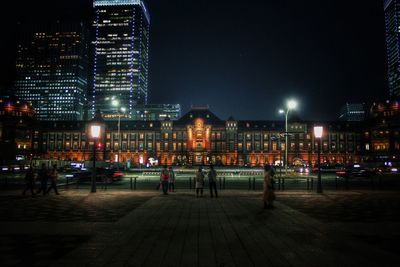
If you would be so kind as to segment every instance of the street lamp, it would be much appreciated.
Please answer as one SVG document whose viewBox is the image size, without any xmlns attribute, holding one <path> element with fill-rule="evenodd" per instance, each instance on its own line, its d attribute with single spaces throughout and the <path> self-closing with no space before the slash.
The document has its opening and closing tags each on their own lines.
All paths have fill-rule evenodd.
<svg viewBox="0 0 400 267">
<path fill-rule="evenodd" d="M 124 107 L 120 107 L 122 108 L 118 109 L 119 105 L 120 105 L 119 100 L 118 100 L 114 98 L 112 100 L 112 105 L 115 107 L 117 107 L 118 115 L 118 143 L 117 160 L 117 167 L 119 171 L 120 165 L 120 161 L 121 141 L 120 128 L 121 116 L 121 112 L 124 113 L 126 112 L 126 108 Z"/>
<path fill-rule="evenodd" d="M 323 132 L 323 127 L 321 126 L 314 126 L 314 135 L 317 140 L 318 138 L 318 178 L 317 189 L 317 193 L 322 193 L 322 185 L 321 172 L 320 161 L 320 157 L 321 143 Z"/>
<path fill-rule="evenodd" d="M 100 110 L 97 110 L 95 116 L 89 123 L 88 130 L 92 139 L 93 139 L 93 167 L 91 183 L 91 192 L 94 193 L 96 192 L 96 152 L 97 146 L 96 142 L 101 139 L 103 130 L 104 128 L 104 121 L 101 115 L 101 114 Z"/>
<path fill-rule="evenodd" d="M 280 114 L 285 114 L 285 173 L 287 176 L 288 160 L 288 115 L 290 110 L 296 109 L 297 105 L 297 101 L 293 100 L 290 100 L 287 102 L 286 109 L 287 110 L 281 109 L 279 111 Z"/>
</svg>

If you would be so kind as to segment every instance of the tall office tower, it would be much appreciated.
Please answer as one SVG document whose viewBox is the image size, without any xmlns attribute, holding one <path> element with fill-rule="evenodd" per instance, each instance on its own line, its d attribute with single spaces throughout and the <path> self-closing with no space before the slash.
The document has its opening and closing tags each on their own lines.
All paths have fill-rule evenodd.
<svg viewBox="0 0 400 267">
<path fill-rule="evenodd" d="M 385 0 L 384 5 L 385 18 L 386 28 L 386 35 L 387 53 L 388 77 L 389 93 L 391 97 L 400 97 L 400 0 Z"/>
<path fill-rule="evenodd" d="M 92 116 L 94 116 L 96 110 L 100 109 L 106 119 L 117 118 L 121 108 L 125 109 L 124 117 L 131 118 L 136 105 L 147 103 L 148 87 L 149 32 L 150 24 L 150 17 L 147 8 L 142 0 L 94 0 L 95 18 L 94 24 L 95 30 L 94 52 L 93 85 L 90 102 L 92 102 Z M 111 105 L 113 100 L 119 105 Z"/>
<path fill-rule="evenodd" d="M 16 69 L 17 75 L 15 83 L 15 94 L 19 99 L 31 102 L 36 111 L 37 119 L 42 120 L 80 120 L 84 119 L 84 111 L 86 102 L 88 69 L 88 39 L 87 29 L 82 23 L 64 23 L 56 22 L 51 24 L 31 25 L 20 25 L 16 62 Z"/>
</svg>

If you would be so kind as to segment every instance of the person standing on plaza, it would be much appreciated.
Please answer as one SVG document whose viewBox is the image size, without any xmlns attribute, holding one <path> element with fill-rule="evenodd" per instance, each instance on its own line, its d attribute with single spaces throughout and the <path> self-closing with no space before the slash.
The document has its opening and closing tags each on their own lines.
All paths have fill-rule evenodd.
<svg viewBox="0 0 400 267">
<path fill-rule="evenodd" d="M 26 192 L 29 190 L 31 191 L 31 195 L 35 195 L 34 190 L 35 176 L 34 171 L 32 166 L 31 165 L 28 171 L 25 176 L 26 186 L 22 194 L 25 196 Z"/>
<path fill-rule="evenodd" d="M 48 175 L 48 171 L 45 163 L 42 163 L 41 169 L 39 170 L 38 174 L 38 178 L 40 181 L 40 187 L 36 194 L 38 194 L 42 192 L 44 196 L 47 192 Z"/>
<path fill-rule="evenodd" d="M 161 184 L 164 196 L 168 194 L 168 184 L 169 176 L 168 171 L 166 166 L 164 166 L 161 172 L 160 177 Z"/>
<path fill-rule="evenodd" d="M 267 163 L 264 167 L 264 176 L 263 191 L 263 195 L 264 209 L 269 209 L 273 208 L 273 202 L 275 199 L 275 192 L 274 194 L 272 179 L 273 175 L 273 171 L 272 167 L 268 164 Z"/>
<path fill-rule="evenodd" d="M 210 195 L 212 199 L 213 197 L 213 188 L 215 193 L 216 198 L 218 197 L 217 188 L 217 174 L 215 170 L 213 165 L 210 165 L 210 170 L 208 174 L 209 183 Z"/>
<path fill-rule="evenodd" d="M 169 192 L 175 192 L 175 174 L 172 167 L 169 167 L 168 176 L 169 174 Z"/>
<path fill-rule="evenodd" d="M 58 173 L 57 169 L 57 165 L 53 165 L 53 168 L 50 175 L 50 180 L 51 184 L 47 191 L 47 193 L 49 193 L 51 189 L 52 187 L 57 195 L 59 195 L 57 188 Z"/>
<path fill-rule="evenodd" d="M 196 174 L 196 181 L 195 185 L 196 191 L 196 197 L 200 196 L 199 195 L 199 191 L 201 194 L 201 196 L 203 196 L 204 180 L 204 175 L 202 171 L 202 167 L 199 167 L 198 172 Z"/>
</svg>

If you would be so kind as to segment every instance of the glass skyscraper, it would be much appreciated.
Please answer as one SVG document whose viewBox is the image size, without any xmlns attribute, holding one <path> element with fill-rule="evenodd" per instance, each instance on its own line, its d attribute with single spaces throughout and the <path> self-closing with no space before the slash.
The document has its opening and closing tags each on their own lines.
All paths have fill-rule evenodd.
<svg viewBox="0 0 400 267">
<path fill-rule="evenodd" d="M 86 103 L 88 68 L 88 37 L 87 30 L 83 24 L 79 23 L 63 23 L 57 22 L 55 23 L 32 25 L 20 25 L 16 62 L 16 69 L 15 94 L 19 99 L 31 102 L 36 111 L 37 120 L 80 120 L 85 119 L 84 112 Z"/>
<path fill-rule="evenodd" d="M 389 93 L 391 97 L 400 97 L 400 0 L 385 0 L 384 4 L 385 18 L 386 30 L 386 34 L 388 73 L 388 77 Z"/>
<path fill-rule="evenodd" d="M 95 37 L 94 45 L 93 85 L 90 95 L 90 101 L 92 105 L 91 113 L 93 117 L 96 110 L 100 109 L 105 118 L 117 118 L 118 107 L 126 109 L 124 117 L 131 119 L 136 105 L 140 105 L 147 104 L 148 86 L 149 35 L 150 21 L 150 16 L 143 0 L 94 0 L 95 17 L 94 24 Z M 118 106 L 112 106 L 112 100 L 118 100 Z"/>
</svg>

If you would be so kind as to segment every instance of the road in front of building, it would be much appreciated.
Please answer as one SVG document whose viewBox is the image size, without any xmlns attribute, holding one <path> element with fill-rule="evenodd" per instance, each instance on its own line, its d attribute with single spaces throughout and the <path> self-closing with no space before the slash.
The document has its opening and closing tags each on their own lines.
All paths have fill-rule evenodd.
<svg viewBox="0 0 400 267">
<path fill-rule="evenodd" d="M 370 189 L 387 189 L 400 188 L 400 174 L 384 174 L 367 177 L 359 177 L 351 178 L 347 180 L 338 176 L 334 173 L 323 173 L 322 180 L 323 189 L 330 190 Z M 159 174 L 156 172 L 137 172 L 135 173 L 127 172 L 123 177 L 112 182 L 105 183 L 99 179 L 96 186 L 100 189 L 142 190 L 155 190 L 159 183 Z M 222 173 L 219 177 L 218 188 L 223 189 L 256 190 L 261 190 L 263 186 L 263 178 L 260 172 L 254 172 L 253 174 L 249 173 L 242 174 L 228 173 Z M 311 191 L 316 190 L 317 182 L 317 178 L 316 174 L 307 174 L 291 173 L 287 176 L 278 174 L 274 177 L 276 190 L 282 191 L 291 190 L 304 190 Z M 23 188 L 25 182 L 23 173 L 2 173 L 0 176 L 0 189 Z M 68 177 L 71 173 L 60 173 L 58 181 L 59 187 L 64 188 L 89 188 L 90 184 L 90 176 L 83 180 L 78 180 Z M 195 172 L 176 172 L 176 181 L 175 186 L 179 189 L 193 189 L 195 184 Z M 207 179 L 204 188 L 208 188 Z M 39 187 L 39 181 L 37 181 L 35 186 Z"/>
<path fill-rule="evenodd" d="M 91 194 L 85 189 L 60 190 L 61 195 L 37 196 L 21 196 L 19 190 L 0 190 L 0 254 L 3 266 L 216 266 L 397 266 L 400 259 L 400 251 L 397 242 L 400 236 L 400 196 L 397 191 L 363 190 L 327 191 L 323 194 L 295 191 L 277 192 L 276 209 L 262 210 L 261 191 L 231 190 L 220 191 L 219 198 L 211 198 L 206 190 L 203 197 L 196 198 L 193 191 L 180 189 L 166 196 L 154 191 L 106 190 Z"/>
</svg>

